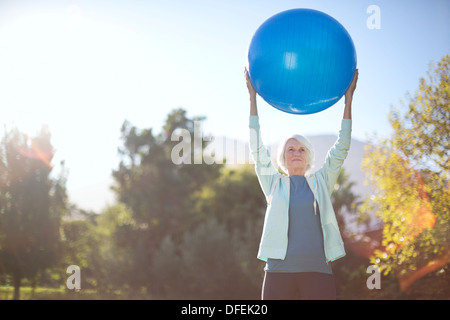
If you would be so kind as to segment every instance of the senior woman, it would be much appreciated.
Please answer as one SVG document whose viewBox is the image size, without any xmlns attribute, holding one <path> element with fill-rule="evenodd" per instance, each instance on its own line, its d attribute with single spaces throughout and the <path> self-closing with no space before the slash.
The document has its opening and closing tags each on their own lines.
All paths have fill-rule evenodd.
<svg viewBox="0 0 450 320">
<path fill-rule="evenodd" d="M 311 175 L 311 171 L 314 160 L 314 150 L 309 140 L 300 135 L 294 135 L 283 140 L 279 147 L 277 161 L 282 173 L 272 164 L 270 155 L 261 140 L 260 129 L 255 90 L 250 82 L 247 69 L 245 69 L 245 76 L 250 98 L 250 147 L 260 185 L 268 203 L 258 255 L 259 259 L 266 261 L 265 274 L 262 291 L 262 299 L 267 300 L 316 299 L 336 299 L 336 290 L 330 262 L 346 255 L 330 197 L 344 161 L 348 153 L 351 139 L 351 110 L 352 100 L 358 77 L 358 70 L 356 70 L 351 84 L 345 94 L 345 104 L 341 128 L 337 141 L 329 151 L 322 167 Z"/>
</svg>

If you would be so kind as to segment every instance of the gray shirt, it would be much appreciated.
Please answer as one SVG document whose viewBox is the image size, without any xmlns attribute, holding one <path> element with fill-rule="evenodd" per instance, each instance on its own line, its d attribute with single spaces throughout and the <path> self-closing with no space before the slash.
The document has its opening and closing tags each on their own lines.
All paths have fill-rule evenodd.
<svg viewBox="0 0 450 320">
<path fill-rule="evenodd" d="M 326 263 L 323 236 L 320 221 L 320 213 L 316 205 L 317 214 L 314 213 L 314 196 L 304 176 L 295 175 L 290 177 L 289 225 L 288 234 L 288 246 L 285 260 L 275 259 L 268 259 L 265 269 L 268 272 L 318 272 L 332 274 L 331 266 Z"/>
</svg>

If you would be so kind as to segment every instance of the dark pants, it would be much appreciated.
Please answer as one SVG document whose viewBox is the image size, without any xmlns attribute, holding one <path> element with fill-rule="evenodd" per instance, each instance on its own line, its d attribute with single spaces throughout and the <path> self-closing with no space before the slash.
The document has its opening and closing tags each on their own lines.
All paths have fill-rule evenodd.
<svg viewBox="0 0 450 320">
<path fill-rule="evenodd" d="M 336 290 L 334 278 L 332 274 L 328 274 L 315 272 L 308 272 L 288 273 L 266 272 L 263 284 L 262 293 L 262 300 L 294 300 L 298 299 L 303 300 L 336 300 Z"/>
</svg>

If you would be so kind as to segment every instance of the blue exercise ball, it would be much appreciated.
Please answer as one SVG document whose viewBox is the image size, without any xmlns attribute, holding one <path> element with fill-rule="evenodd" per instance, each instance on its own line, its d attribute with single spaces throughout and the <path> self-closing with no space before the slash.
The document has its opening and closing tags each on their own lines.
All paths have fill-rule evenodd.
<svg viewBox="0 0 450 320">
<path fill-rule="evenodd" d="M 356 67 L 356 53 L 353 41 L 344 27 L 332 17 L 320 11 L 309 9 L 292 9 L 276 14 L 265 21 L 256 31 L 251 41 L 248 52 L 249 74 L 250 80 L 256 91 L 264 100 L 274 107 L 287 113 L 300 114 L 309 114 L 319 112 L 333 105 L 344 95 L 352 80 Z"/>
</svg>

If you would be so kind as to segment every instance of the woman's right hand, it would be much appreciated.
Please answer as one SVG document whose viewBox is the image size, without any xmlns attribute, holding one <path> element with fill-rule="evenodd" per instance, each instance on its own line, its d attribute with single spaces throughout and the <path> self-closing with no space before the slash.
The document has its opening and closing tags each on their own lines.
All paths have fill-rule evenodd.
<svg viewBox="0 0 450 320">
<path fill-rule="evenodd" d="M 246 82 L 250 97 L 250 115 L 258 115 L 256 97 L 256 91 L 253 86 L 249 78 L 249 76 L 247 68 L 245 68 L 244 71 Z"/>
<path fill-rule="evenodd" d="M 256 92 L 249 78 L 249 76 L 247 68 L 245 66 L 244 75 L 245 73 L 246 83 L 249 93 L 250 97 L 250 99 L 252 99 L 256 98 Z"/>
</svg>

